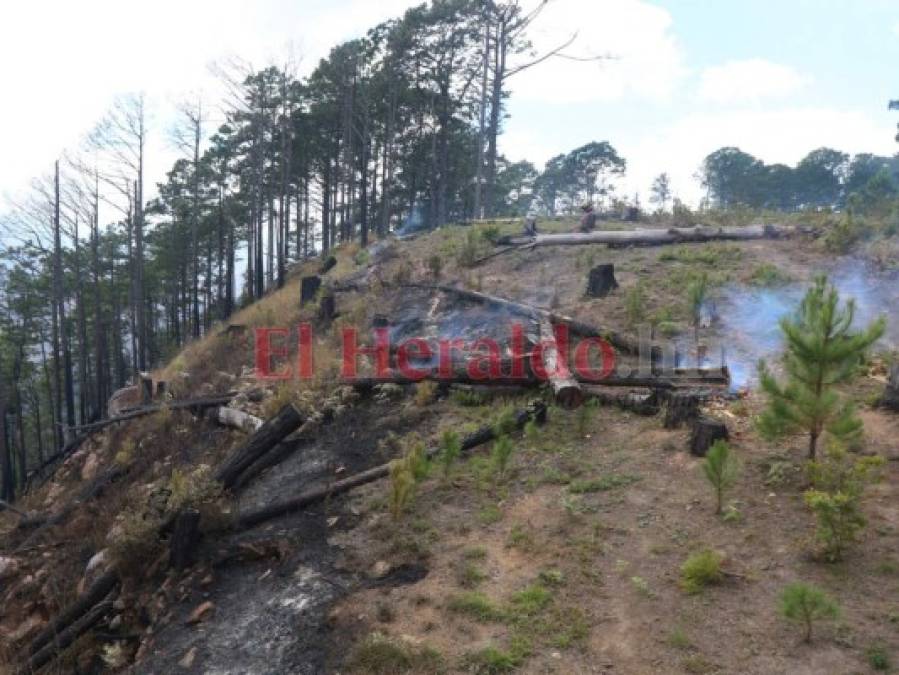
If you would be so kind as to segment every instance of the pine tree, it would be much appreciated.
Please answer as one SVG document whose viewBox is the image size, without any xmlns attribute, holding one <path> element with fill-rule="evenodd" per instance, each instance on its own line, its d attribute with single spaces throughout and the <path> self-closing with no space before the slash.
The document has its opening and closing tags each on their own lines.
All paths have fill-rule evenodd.
<svg viewBox="0 0 899 675">
<path fill-rule="evenodd" d="M 759 428 L 766 437 L 773 438 L 801 430 L 809 434 L 809 457 L 814 460 L 819 437 L 825 432 L 844 441 L 851 440 L 861 434 L 862 424 L 852 406 L 838 395 L 836 387 L 852 380 L 857 373 L 866 350 L 884 334 L 885 320 L 880 318 L 861 331 L 853 331 L 852 326 L 856 310 L 852 299 L 841 305 L 837 292 L 824 275 L 818 277 L 804 298 L 795 316 L 781 319 L 780 326 L 786 341 L 786 351 L 783 361 L 786 381 L 783 385 L 772 375 L 763 361 L 760 365 L 761 386 L 769 399 L 768 406 L 759 419 Z"/>
<path fill-rule="evenodd" d="M 722 440 L 718 440 L 712 445 L 707 454 L 702 466 L 704 474 L 715 491 L 716 497 L 716 515 L 721 513 L 724 492 L 734 485 L 739 474 L 739 463 L 731 451 L 729 444 Z"/>
</svg>

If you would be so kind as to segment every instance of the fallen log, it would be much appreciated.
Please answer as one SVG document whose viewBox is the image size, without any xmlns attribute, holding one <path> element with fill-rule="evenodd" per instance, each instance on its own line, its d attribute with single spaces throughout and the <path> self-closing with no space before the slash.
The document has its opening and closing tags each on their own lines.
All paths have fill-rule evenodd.
<svg viewBox="0 0 899 675">
<path fill-rule="evenodd" d="M 569 370 L 564 358 L 560 359 L 559 352 L 555 340 L 552 324 L 544 318 L 540 323 L 541 342 L 540 349 L 544 371 L 549 384 L 553 391 L 555 401 L 562 407 L 570 410 L 579 407 L 583 402 L 583 393 L 579 384 L 574 378 Z"/>
<path fill-rule="evenodd" d="M 605 244 L 613 246 L 641 245 L 645 246 L 714 241 L 715 240 L 742 240 L 775 239 L 789 236 L 794 232 L 793 228 L 765 224 L 740 227 L 714 227 L 701 225 L 685 228 L 649 228 L 629 230 L 601 230 L 590 232 L 558 233 L 538 234 L 534 236 L 516 236 L 500 238 L 497 245 L 537 246 Z"/>
<path fill-rule="evenodd" d="M 109 569 L 102 575 L 81 595 L 72 603 L 57 615 L 32 641 L 28 647 L 28 654 L 33 656 L 46 645 L 57 642 L 62 633 L 85 615 L 93 608 L 104 600 L 107 596 L 119 583 L 119 577 L 115 569 Z"/>
<path fill-rule="evenodd" d="M 615 407 L 649 417 L 658 414 L 660 407 L 658 393 L 653 391 L 647 393 L 629 392 L 620 392 L 607 389 L 601 386 L 585 385 L 583 389 L 585 395 L 601 405 Z"/>
<path fill-rule="evenodd" d="M 389 475 L 391 463 L 386 463 L 325 486 L 309 489 L 294 497 L 253 510 L 238 515 L 233 528 L 243 530 L 273 519 L 302 509 Z M 530 419 L 540 423 L 545 422 L 546 410 L 545 405 L 540 401 L 530 404 L 526 410 L 518 411 L 515 416 L 515 429 L 521 429 Z M 492 440 L 496 437 L 496 430 L 492 425 L 482 428 L 463 439 L 461 445 L 461 450 L 466 451 Z M 440 448 L 429 448 L 427 452 L 428 457 L 436 456 Z"/>
<path fill-rule="evenodd" d="M 163 403 L 136 407 L 123 410 L 121 415 L 87 424 L 68 428 L 73 431 L 92 433 L 109 425 L 166 410 L 187 409 L 202 410 L 227 404 L 238 392 L 228 392 L 221 395 L 191 399 L 174 400 Z"/>
<path fill-rule="evenodd" d="M 220 424 L 243 431 L 247 433 L 253 433 L 259 429 L 264 423 L 262 419 L 238 409 L 223 406 L 215 408 L 212 416 L 214 420 Z"/>
<path fill-rule="evenodd" d="M 61 631 L 55 638 L 52 643 L 47 644 L 28 659 L 27 666 L 28 672 L 36 671 L 54 659 L 113 610 L 113 603 L 110 599 L 95 605 L 80 618 Z"/>
<path fill-rule="evenodd" d="M 293 404 L 288 403 L 273 417 L 264 423 L 259 429 L 220 466 L 216 474 L 216 478 L 226 488 L 231 488 L 242 472 L 300 426 L 305 418 Z"/>
</svg>

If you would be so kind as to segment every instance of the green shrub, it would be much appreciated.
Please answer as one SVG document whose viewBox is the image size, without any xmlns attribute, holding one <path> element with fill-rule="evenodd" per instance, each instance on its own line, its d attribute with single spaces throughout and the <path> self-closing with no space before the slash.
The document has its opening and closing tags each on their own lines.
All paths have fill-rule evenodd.
<svg viewBox="0 0 899 675">
<path fill-rule="evenodd" d="M 472 591 L 453 596 L 447 604 L 447 608 L 453 612 L 469 616 L 480 622 L 496 622 L 504 620 L 506 616 L 505 612 L 482 593 Z"/>
<path fill-rule="evenodd" d="M 643 284 L 639 281 L 636 285 L 628 289 L 625 295 L 625 308 L 627 321 L 629 326 L 633 327 L 643 320 L 645 316 L 647 298 Z"/>
<path fill-rule="evenodd" d="M 478 407 L 484 405 L 487 400 L 486 394 L 474 390 L 454 389 L 451 395 L 453 402 L 463 407 Z"/>
<path fill-rule="evenodd" d="M 882 457 L 858 457 L 850 454 L 838 443 L 834 441 L 828 447 L 822 459 L 809 464 L 809 476 L 815 488 L 805 492 L 805 501 L 817 517 L 817 538 L 823 544 L 826 557 L 832 561 L 840 560 L 848 547 L 854 542 L 867 522 L 860 508 L 866 486 L 879 480 L 884 461 Z"/>
<path fill-rule="evenodd" d="M 461 442 L 457 433 L 451 430 L 448 430 L 443 433 L 441 441 L 441 450 L 439 456 L 439 461 L 442 467 L 444 479 L 448 479 L 453 465 L 461 453 Z"/>
<path fill-rule="evenodd" d="M 522 663 L 523 658 L 519 655 L 497 649 L 491 646 L 469 655 L 466 659 L 467 664 L 471 667 L 473 672 L 477 675 L 499 675 L 513 671 Z"/>
<path fill-rule="evenodd" d="M 790 275 L 784 272 L 778 267 L 770 263 L 761 263 L 753 272 L 749 280 L 750 283 L 757 286 L 768 287 L 781 286 L 792 281 Z"/>
<path fill-rule="evenodd" d="M 506 435 L 502 435 L 495 440 L 491 454 L 491 460 L 495 475 L 501 479 L 505 477 L 509 460 L 514 449 L 512 439 Z"/>
<path fill-rule="evenodd" d="M 734 485 L 739 474 L 739 463 L 725 440 L 717 440 L 710 448 L 702 464 L 703 473 L 715 491 L 716 499 L 716 515 L 722 512 L 723 497 L 725 492 Z"/>
<path fill-rule="evenodd" d="M 813 624 L 816 620 L 826 618 L 836 619 L 839 614 L 839 607 L 827 594 L 813 585 L 800 582 L 796 582 L 785 587 L 780 596 L 780 613 L 789 620 L 801 624 L 805 628 L 804 638 L 806 642 L 811 642 Z"/>
<path fill-rule="evenodd" d="M 710 549 L 704 549 L 689 556 L 681 568 L 681 586 L 687 593 L 694 594 L 699 592 L 707 586 L 718 583 L 722 578 L 721 564 L 723 560 L 718 553 Z"/>
<path fill-rule="evenodd" d="M 869 664 L 874 670 L 881 671 L 888 671 L 891 667 L 889 656 L 883 646 L 878 644 L 870 646 L 866 651 L 866 655 Z"/>
<path fill-rule="evenodd" d="M 427 266 L 432 278 L 435 282 L 439 281 L 442 273 L 443 262 L 441 256 L 437 254 L 433 254 L 427 260 Z"/>
</svg>

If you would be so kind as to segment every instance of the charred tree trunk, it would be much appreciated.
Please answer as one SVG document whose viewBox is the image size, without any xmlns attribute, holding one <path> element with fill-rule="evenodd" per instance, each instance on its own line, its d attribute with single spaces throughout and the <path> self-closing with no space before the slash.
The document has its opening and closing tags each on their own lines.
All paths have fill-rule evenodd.
<svg viewBox="0 0 899 675">
<path fill-rule="evenodd" d="M 614 290 L 618 288 L 618 284 L 614 274 L 614 264 L 601 264 L 590 270 L 588 280 L 586 295 L 593 297 L 601 298 L 606 296 Z"/>
<path fill-rule="evenodd" d="M 693 423 L 690 440 L 690 452 L 695 456 L 704 457 L 711 446 L 718 440 L 729 440 L 729 432 L 724 422 L 707 416 L 700 416 Z"/>
<path fill-rule="evenodd" d="M 223 463 L 217 472 L 216 477 L 226 488 L 232 487 L 243 471 L 259 458 L 269 451 L 288 435 L 298 428 L 302 424 L 304 417 L 292 404 L 286 404 L 274 417 L 269 420 L 257 431 Z"/>
<path fill-rule="evenodd" d="M 301 279 L 300 300 L 300 305 L 301 307 L 313 301 L 321 285 L 321 278 L 318 276 L 306 276 Z"/>
<path fill-rule="evenodd" d="M 193 509 L 189 509 L 180 512 L 175 519 L 169 545 L 169 565 L 174 569 L 180 571 L 192 565 L 194 561 L 194 555 L 199 538 L 200 512 Z"/>
<path fill-rule="evenodd" d="M 881 401 L 882 406 L 893 411 L 899 412 L 899 365 L 894 365 L 891 369 L 890 377 Z"/>
</svg>

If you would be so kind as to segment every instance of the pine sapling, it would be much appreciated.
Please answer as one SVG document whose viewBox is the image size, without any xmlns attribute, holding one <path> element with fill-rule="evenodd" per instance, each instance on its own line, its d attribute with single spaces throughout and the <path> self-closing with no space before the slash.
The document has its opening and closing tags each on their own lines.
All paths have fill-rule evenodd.
<svg viewBox="0 0 899 675">
<path fill-rule="evenodd" d="M 885 321 L 882 317 L 861 331 L 853 331 L 852 326 L 856 307 L 851 299 L 842 306 L 836 290 L 823 275 L 816 278 L 814 285 L 806 294 L 795 316 L 781 319 L 780 326 L 787 344 L 783 362 L 786 380 L 782 385 L 770 372 L 763 361 L 759 366 L 761 387 L 768 397 L 768 406 L 759 419 L 759 427 L 764 436 L 772 438 L 799 431 L 807 432 L 809 439 L 809 458 L 815 459 L 819 438 L 824 432 L 843 441 L 852 441 L 860 435 L 863 426 L 851 405 L 840 398 L 834 388 L 852 380 L 857 374 L 866 352 L 885 332 Z"/>
<path fill-rule="evenodd" d="M 716 516 L 722 512 L 723 500 L 724 493 L 734 485 L 739 474 L 739 463 L 727 442 L 723 440 L 718 440 L 710 448 L 702 465 L 704 474 L 715 491 L 716 499 Z"/>
<path fill-rule="evenodd" d="M 800 582 L 796 582 L 785 587 L 780 596 L 780 613 L 789 620 L 798 623 L 804 627 L 804 639 L 807 643 L 811 641 L 813 625 L 816 620 L 825 618 L 836 619 L 839 615 L 839 606 L 825 592 L 813 585 Z"/>
<path fill-rule="evenodd" d="M 507 434 L 497 438 L 493 446 L 491 456 L 493 467 L 497 477 L 501 479 L 505 477 L 508 463 L 514 448 L 511 438 Z"/>
<path fill-rule="evenodd" d="M 441 443 L 441 451 L 439 456 L 439 460 L 442 467 L 444 480 L 448 480 L 453 465 L 461 453 L 461 443 L 458 434 L 452 430 L 448 430 L 443 433 Z"/>
</svg>

